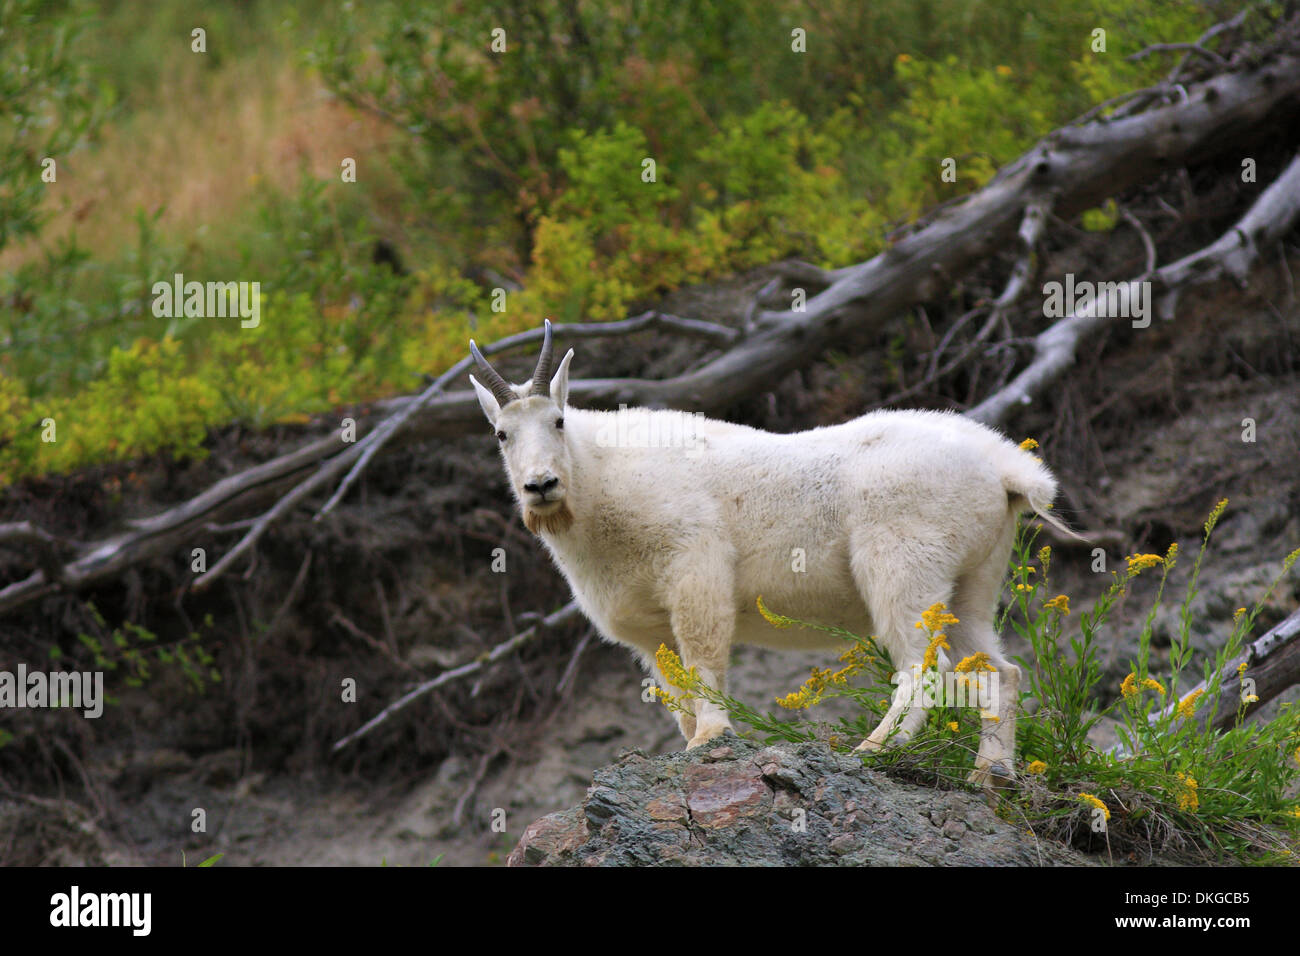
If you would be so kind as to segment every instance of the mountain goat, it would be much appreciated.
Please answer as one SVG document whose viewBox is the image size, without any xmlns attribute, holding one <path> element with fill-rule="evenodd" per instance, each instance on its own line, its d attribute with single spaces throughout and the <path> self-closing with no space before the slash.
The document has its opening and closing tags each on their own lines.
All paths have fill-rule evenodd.
<svg viewBox="0 0 1300 956">
<path fill-rule="evenodd" d="M 956 660 L 982 652 L 997 672 L 995 707 L 985 712 L 972 781 L 993 787 L 1014 780 L 1014 725 L 1020 670 L 1006 659 L 993 621 L 1019 514 L 1031 510 L 1068 532 L 1046 512 L 1057 490 L 1053 475 L 1034 457 L 992 430 L 956 414 L 930 411 L 878 411 L 838 425 L 785 435 L 667 410 L 591 411 L 567 406 L 570 349 L 555 372 L 550 322 L 532 381 L 516 386 L 505 381 L 470 342 L 484 382 L 470 378 L 484 412 L 496 432 L 507 475 L 528 529 L 541 538 L 571 586 L 580 607 L 606 639 L 628 645 L 652 671 L 656 649 L 665 643 L 709 685 L 723 691 L 732 643 L 794 649 L 843 648 L 843 640 L 818 631 L 776 630 L 757 613 L 756 597 L 783 614 L 875 636 L 904 675 L 921 666 L 928 636 L 916 626 L 926 609 L 943 601 L 960 621 L 946 631 Z M 858 749 L 904 742 L 924 724 L 925 702 L 898 692 L 885 717 Z M 689 749 L 731 730 L 725 709 L 697 698 L 692 713 L 677 716 Z"/>
</svg>

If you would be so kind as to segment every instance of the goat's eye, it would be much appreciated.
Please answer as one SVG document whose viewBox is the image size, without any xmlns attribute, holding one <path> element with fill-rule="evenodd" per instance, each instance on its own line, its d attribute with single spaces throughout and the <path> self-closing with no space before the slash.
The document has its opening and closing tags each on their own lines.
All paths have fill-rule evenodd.
<svg viewBox="0 0 1300 956">
<path fill-rule="evenodd" d="M 560 416 L 556 421 L 555 427 L 560 430 L 563 430 L 564 424 L 564 418 Z"/>
<path fill-rule="evenodd" d="M 507 437 L 506 431 L 502 430 L 497 431 L 496 436 L 500 442 L 504 442 Z"/>
</svg>

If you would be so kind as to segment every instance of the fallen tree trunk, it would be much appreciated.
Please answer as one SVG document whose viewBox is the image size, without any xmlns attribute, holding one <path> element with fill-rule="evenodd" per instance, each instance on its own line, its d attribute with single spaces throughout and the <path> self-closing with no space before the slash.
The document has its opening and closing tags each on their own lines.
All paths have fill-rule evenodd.
<svg viewBox="0 0 1300 956">
<path fill-rule="evenodd" d="M 1244 652 L 1225 664 L 1217 708 L 1204 703 L 1196 709 L 1194 718 L 1203 728 L 1213 712 L 1212 728 L 1229 729 L 1242 716 L 1250 715 L 1269 700 L 1300 681 L 1300 610 L 1297 610 L 1248 646 Z M 1199 691 L 1203 693 L 1209 688 L 1203 681 L 1175 701 L 1171 701 L 1162 712 L 1151 715 L 1153 721 Z M 1243 663 L 1246 669 L 1235 677 Z"/>
<path fill-rule="evenodd" d="M 1021 237 L 1037 238 L 1036 218 L 1045 207 L 1069 217 L 1158 172 L 1208 158 L 1251 135 L 1281 111 L 1294 110 L 1300 91 L 1300 57 L 1288 53 L 1245 71 L 1219 75 L 1189 88 L 1180 101 L 1116 120 L 1068 126 L 1051 133 L 987 185 L 865 263 L 823 274 L 828 287 L 808 300 L 806 312 L 760 310 L 746 332 L 651 312 L 605 334 L 625 334 L 653 324 L 727 347 L 697 369 L 666 380 L 592 379 L 573 381 L 569 395 L 576 404 L 609 408 L 624 403 L 710 412 L 764 390 L 844 337 L 873 329 L 901 310 L 928 300 L 1006 243 L 1019 226 Z M 79 550 L 79 556 L 56 570 L 44 567 L 0 590 L 0 615 L 62 589 L 76 590 L 114 576 L 143 561 L 192 546 L 196 532 L 220 516 L 248 513 L 256 504 L 279 497 L 287 485 L 294 504 L 353 465 L 370 460 L 383 442 L 407 443 L 466 434 L 482 428 L 481 414 L 472 391 L 446 393 L 432 388 L 421 396 L 396 399 L 375 406 L 389 418 L 351 446 L 332 435 L 220 482 L 192 500 L 132 525 L 130 530 Z M 1238 240 L 1238 226 L 1213 245 L 1160 271 L 1165 295 L 1222 272 L 1236 275 L 1295 220 L 1294 178 L 1289 170 L 1275 187 L 1289 200 L 1273 211 L 1258 203 L 1243 221 L 1252 228 Z M 994 395 L 970 414 L 996 423 L 1067 367 L 1074 351 L 1059 346 L 1099 327 L 1098 317 L 1073 316 L 1039 336 L 1040 355 L 1005 395 Z M 290 510 L 288 504 L 264 515 L 236 550 L 244 552 L 273 520 Z M 1024 266 L 1018 263 L 1002 299 L 1015 299 L 1028 284 Z M 557 326 L 557 337 L 602 334 L 599 328 Z M 439 378 L 444 384 L 469 365 L 467 358 Z M 224 560 L 203 578 L 206 583 L 232 563 Z M 512 345 L 532 340 L 532 332 L 511 338 Z M 504 342 L 484 350 L 492 354 L 508 345 Z"/>
</svg>

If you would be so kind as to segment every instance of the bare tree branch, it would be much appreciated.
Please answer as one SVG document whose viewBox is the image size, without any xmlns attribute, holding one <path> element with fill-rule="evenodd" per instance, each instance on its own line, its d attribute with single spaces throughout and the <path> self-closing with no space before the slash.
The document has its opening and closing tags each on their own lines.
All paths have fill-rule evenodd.
<svg viewBox="0 0 1300 956">
<path fill-rule="evenodd" d="M 446 671 L 434 678 L 420 684 L 390 704 L 368 722 L 335 743 L 331 749 L 336 752 L 370 732 L 388 719 L 431 691 L 450 682 L 477 673 L 487 666 L 514 652 L 536 636 L 541 631 L 549 629 L 576 618 L 580 613 L 576 602 L 571 601 L 558 610 L 466 664 Z"/>
<path fill-rule="evenodd" d="M 1300 218 L 1300 156 L 1296 157 L 1244 216 L 1215 243 L 1152 273 L 1150 280 L 1135 279 L 1123 284 L 1128 303 L 1138 301 L 1141 281 L 1150 281 L 1155 292 L 1162 295 L 1157 307 L 1164 317 L 1170 317 L 1178 295 L 1187 287 L 1228 276 L 1243 284 L 1251 267 L 1259 257 L 1261 247 L 1275 243 Z M 1080 341 L 1105 326 L 1111 318 L 1099 296 L 1085 308 L 1072 313 L 1035 337 L 1035 358 L 1011 382 L 967 413 L 973 419 L 990 424 L 1002 422 L 1015 406 L 1028 404 L 1072 364 Z"/>
<path fill-rule="evenodd" d="M 557 338 L 623 333 L 653 326 L 703 338 L 725 350 L 698 367 L 668 380 L 591 379 L 572 382 L 570 400 L 595 408 L 640 405 L 706 412 L 722 409 L 765 389 L 830 346 L 869 340 L 872 331 L 900 311 L 932 299 L 1013 236 L 1026 209 L 1048 202 L 1059 216 L 1068 217 L 1162 171 L 1205 159 L 1235 145 L 1292 104 L 1300 89 L 1300 56 L 1286 53 L 1246 70 L 1214 77 L 1192 88 L 1184 100 L 1126 118 L 1058 129 L 1000 172 L 992 181 L 868 262 L 825 273 L 832 283 L 806 302 L 806 311 L 758 311 L 751 334 L 698 320 L 648 313 L 616 324 L 556 326 Z M 336 477 L 352 482 L 367 451 L 400 435 L 405 443 L 461 435 L 483 427 L 473 392 L 428 390 L 420 395 L 375 403 L 374 410 L 387 418 L 415 408 L 345 450 L 335 435 L 320 438 L 291 453 L 225 479 L 182 505 L 132 523 L 130 530 L 93 545 L 57 575 L 40 570 L 0 590 L 0 615 L 63 588 L 74 590 L 115 575 L 136 563 L 174 551 L 205 525 L 246 516 L 250 508 L 293 489 L 251 525 L 244 539 L 200 580 L 209 582 L 249 548 L 268 526 Z M 1254 236 L 1237 248 L 1212 248 L 1159 271 L 1165 288 L 1173 292 L 1188 279 L 1178 269 L 1225 270 L 1237 277 L 1255 259 L 1254 247 L 1273 238 L 1272 232 Z M 1082 327 L 1058 325 L 1036 340 L 1062 363 L 1044 381 L 1068 365 Z M 991 398 L 1000 418 L 1023 397 L 1037 392 L 1023 373 L 1014 383 L 1017 399 L 1007 402 L 1007 388 Z M 487 346 L 487 353 L 538 340 L 540 332 L 532 330 Z M 1044 370 L 1036 359 L 1033 378 Z"/>
</svg>

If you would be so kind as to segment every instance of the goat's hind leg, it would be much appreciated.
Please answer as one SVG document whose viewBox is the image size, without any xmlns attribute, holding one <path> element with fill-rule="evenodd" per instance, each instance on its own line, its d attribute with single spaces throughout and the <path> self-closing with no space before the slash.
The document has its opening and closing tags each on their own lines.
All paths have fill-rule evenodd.
<svg viewBox="0 0 1300 956">
<path fill-rule="evenodd" d="M 998 598 L 1014 532 L 1013 525 L 999 548 L 994 548 L 992 555 L 974 571 L 959 580 L 954 597 L 953 613 L 959 618 L 959 624 L 954 626 L 951 637 L 954 659 L 958 661 L 978 653 L 985 653 L 995 671 L 980 674 L 986 683 L 977 688 L 973 686 L 971 706 L 979 706 L 981 713 L 980 739 L 974 767 L 968 781 L 987 788 L 1005 788 L 1013 785 L 1015 777 L 1015 724 L 1019 701 L 1020 669 L 1005 658 L 1000 637 L 994 626 Z"/>
<path fill-rule="evenodd" d="M 895 668 L 897 688 L 884 718 L 858 747 L 857 751 L 874 751 L 886 746 L 903 746 L 924 725 L 928 712 L 924 690 L 920 683 L 923 661 L 928 642 L 926 633 L 916 627 L 924 611 L 936 603 L 947 601 L 952 587 L 937 582 L 951 580 L 926 567 L 910 568 L 895 557 L 883 562 L 860 549 L 854 556 L 854 576 L 869 607 L 878 638 L 888 651 Z M 948 656 L 939 648 L 937 659 L 938 670 L 941 675 L 949 669 Z"/>
</svg>

